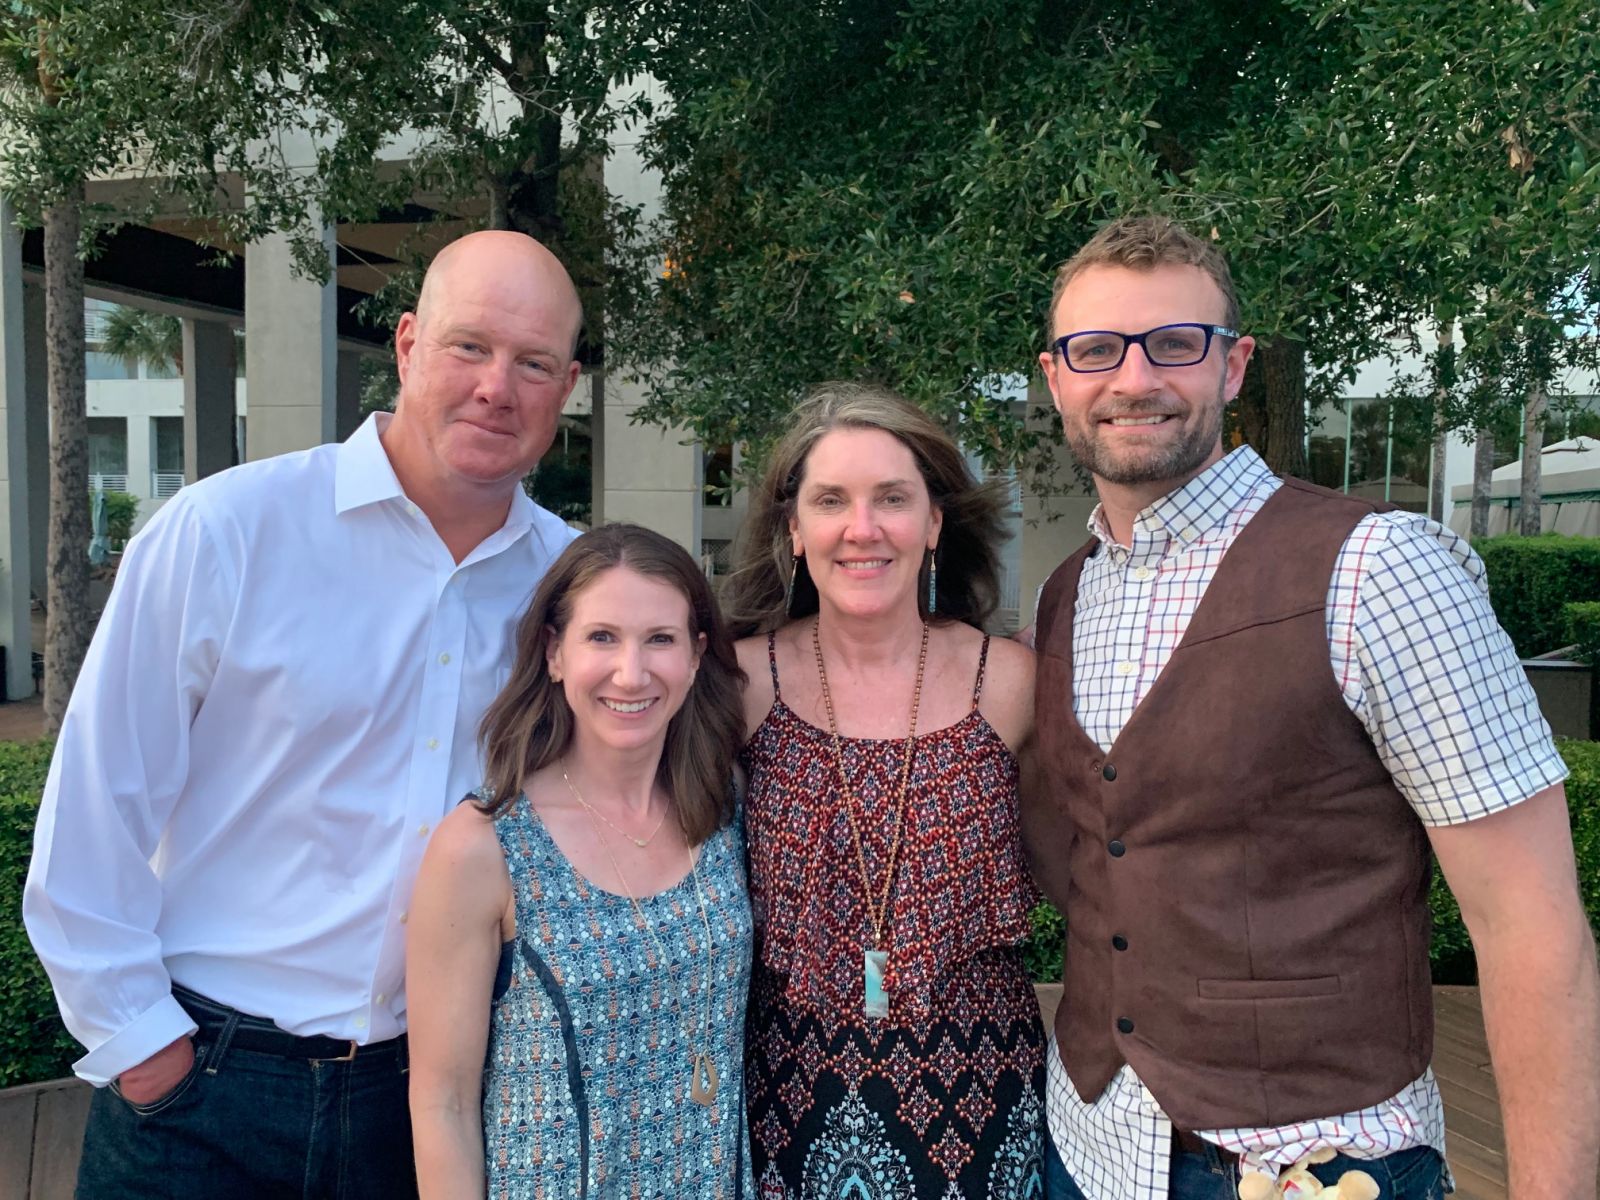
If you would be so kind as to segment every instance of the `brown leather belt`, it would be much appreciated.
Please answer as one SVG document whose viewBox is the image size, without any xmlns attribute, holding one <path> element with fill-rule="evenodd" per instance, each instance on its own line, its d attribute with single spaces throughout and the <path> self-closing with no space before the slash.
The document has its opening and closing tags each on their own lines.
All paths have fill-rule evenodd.
<svg viewBox="0 0 1600 1200">
<path fill-rule="evenodd" d="M 1205 1140 L 1195 1133 L 1174 1128 L 1172 1142 L 1173 1153 L 1205 1154 L 1208 1150 L 1216 1152 L 1225 1163 L 1237 1160 L 1238 1156 L 1237 1152 L 1218 1146 Z"/>
</svg>

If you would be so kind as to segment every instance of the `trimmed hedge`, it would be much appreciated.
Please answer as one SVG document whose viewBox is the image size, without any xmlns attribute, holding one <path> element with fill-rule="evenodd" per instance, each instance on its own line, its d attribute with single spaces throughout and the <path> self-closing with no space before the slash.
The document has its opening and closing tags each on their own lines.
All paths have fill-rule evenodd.
<svg viewBox="0 0 1600 1200">
<path fill-rule="evenodd" d="M 1582 899 L 1592 928 L 1600 935 L 1600 743 L 1561 739 L 1557 745 L 1571 772 L 1566 787 Z M 1436 868 L 1429 896 L 1434 919 L 1431 956 L 1435 983 L 1476 983 L 1476 970 L 1470 940 L 1453 896 Z M 1035 982 L 1059 983 L 1064 919 L 1047 903 L 1039 905 L 1032 914 L 1033 934 L 1024 946 L 1025 964 Z"/>
<path fill-rule="evenodd" d="M 83 1051 L 64 1029 L 48 979 L 27 938 L 21 915 L 22 891 L 31 854 L 34 825 L 52 749 L 50 740 L 28 743 L 0 743 L 0 981 L 0 1088 L 69 1075 L 71 1064 Z"/>
<path fill-rule="evenodd" d="M 1536 537 L 1505 536 L 1476 541 L 1473 546 L 1485 563 L 1492 607 L 1520 657 L 1528 658 L 1557 649 L 1569 643 L 1565 606 L 1571 602 L 1600 601 L 1600 539 L 1547 534 Z"/>
<path fill-rule="evenodd" d="M 1563 613 L 1566 624 L 1566 642 L 1577 647 L 1575 654 L 1576 660 L 1593 665 L 1600 657 L 1600 601 L 1588 601 L 1564 604 Z"/>
</svg>

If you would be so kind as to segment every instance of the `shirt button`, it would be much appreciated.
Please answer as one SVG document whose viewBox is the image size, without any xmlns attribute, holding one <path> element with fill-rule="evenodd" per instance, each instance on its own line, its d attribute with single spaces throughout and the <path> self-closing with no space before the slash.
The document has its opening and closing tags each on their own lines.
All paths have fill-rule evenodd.
<svg viewBox="0 0 1600 1200">
<path fill-rule="evenodd" d="M 418 835 L 421 837 L 426 837 L 430 831 L 430 826 L 425 823 L 418 828 Z"/>
<path fill-rule="evenodd" d="M 451 660 L 451 657 L 448 652 L 439 654 L 439 661 L 441 665 L 448 665 Z"/>
<path fill-rule="evenodd" d="M 1139 566 L 1133 573 L 1136 579 L 1142 581 L 1148 579 L 1151 574 L 1150 568 Z"/>
<path fill-rule="evenodd" d="M 1117 1018 L 1116 1027 L 1119 1032 L 1126 1035 L 1134 1032 L 1135 1026 L 1132 1020 L 1125 1017 Z"/>
<path fill-rule="evenodd" d="M 1118 664 L 1116 669 L 1118 674 L 1126 676 L 1132 674 L 1135 669 L 1135 664 L 1129 661 L 1125 661 Z"/>
<path fill-rule="evenodd" d="M 429 751 L 437 750 L 439 743 L 438 738 L 429 738 L 426 744 Z"/>
<path fill-rule="evenodd" d="M 354 1026 L 358 1029 L 365 1029 L 367 1026 L 367 1019 L 363 1016 L 357 1016 L 353 1022 Z"/>
<path fill-rule="evenodd" d="M 1128 949 L 1129 944 L 1126 938 L 1120 934 L 1112 936 L 1111 943 L 1114 949 L 1120 952 Z"/>
<path fill-rule="evenodd" d="M 1111 856 L 1115 858 L 1119 858 L 1124 856 L 1126 852 L 1125 845 L 1119 840 L 1113 839 L 1108 844 L 1108 851 Z"/>
<path fill-rule="evenodd" d="M 1102 768 L 1101 773 L 1103 777 L 1106 781 L 1114 781 L 1117 777 L 1117 771 L 1114 765 L 1110 763 L 1106 763 Z"/>
<path fill-rule="evenodd" d="M 1181 533 L 1182 540 L 1186 542 L 1193 541 L 1197 536 L 1197 531 L 1192 527 L 1185 527 Z"/>
<path fill-rule="evenodd" d="M 375 1003 L 382 1006 L 388 999 L 386 994 L 380 993 L 375 998 Z"/>
<path fill-rule="evenodd" d="M 408 912 L 404 911 L 399 914 L 398 922 L 405 925 L 408 921 Z"/>
</svg>

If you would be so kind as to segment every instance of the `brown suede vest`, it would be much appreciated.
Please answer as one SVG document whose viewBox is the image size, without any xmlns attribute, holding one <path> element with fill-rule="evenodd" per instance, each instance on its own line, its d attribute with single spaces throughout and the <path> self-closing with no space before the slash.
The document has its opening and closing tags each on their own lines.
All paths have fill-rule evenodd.
<svg viewBox="0 0 1600 1200">
<path fill-rule="evenodd" d="M 1379 507 L 1288 479 L 1232 544 L 1168 664 L 1107 753 L 1091 741 L 1074 717 L 1072 697 L 1073 614 L 1079 575 L 1094 542 L 1063 563 L 1044 588 L 1037 628 L 1038 786 L 1023 806 L 1023 835 L 1037 879 L 1066 917 L 1064 995 L 1055 1022 L 1062 1059 L 1080 1096 L 1094 1100 L 1127 1061 L 1180 1129 L 1267 1127 L 1350 1112 L 1387 1100 L 1422 1074 L 1431 1059 L 1433 1027 L 1429 963 L 1429 848 L 1423 829 L 1340 694 L 1329 660 L 1325 607 L 1335 557 L 1356 523 Z"/>
</svg>

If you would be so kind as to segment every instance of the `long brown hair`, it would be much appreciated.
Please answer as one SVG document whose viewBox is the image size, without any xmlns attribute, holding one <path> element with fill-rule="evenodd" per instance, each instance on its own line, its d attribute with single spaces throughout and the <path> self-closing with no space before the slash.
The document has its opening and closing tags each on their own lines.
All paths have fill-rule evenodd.
<svg viewBox="0 0 1600 1200">
<path fill-rule="evenodd" d="M 834 382 L 818 386 L 796 410 L 790 430 L 774 448 L 759 487 L 751 497 L 737 564 L 721 594 L 734 637 L 770 632 L 794 618 L 818 612 L 819 598 L 803 558 L 792 557 L 789 527 L 810 452 L 825 434 L 838 428 L 882 430 L 909 448 L 935 507 L 944 515 L 937 550 L 937 612 L 926 612 L 928 563 L 918 573 L 917 604 L 924 617 L 962 621 L 983 628 L 997 607 L 1001 591 L 997 547 L 1007 535 L 1002 522 L 1001 485 L 976 481 L 955 441 L 924 410 L 890 390 L 872 385 Z M 792 571 L 794 580 L 792 602 L 787 599 Z"/>
<path fill-rule="evenodd" d="M 701 844 L 733 817 L 732 768 L 744 729 L 741 694 L 745 681 L 705 576 L 685 550 L 662 535 L 634 524 L 603 525 L 572 542 L 545 575 L 517 629 L 515 662 L 510 680 L 486 712 L 478 733 L 485 763 L 485 798 L 480 806 L 491 815 L 499 815 L 516 799 L 527 776 L 562 757 L 573 738 L 574 717 L 561 686 L 550 680 L 546 652 L 552 636 L 558 640 L 570 623 L 575 598 L 605 572 L 620 566 L 674 587 L 688 600 L 690 639 L 706 638 L 698 670 L 681 709 L 670 720 L 656 777 L 670 798 L 689 844 Z"/>
</svg>

